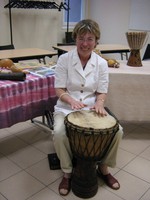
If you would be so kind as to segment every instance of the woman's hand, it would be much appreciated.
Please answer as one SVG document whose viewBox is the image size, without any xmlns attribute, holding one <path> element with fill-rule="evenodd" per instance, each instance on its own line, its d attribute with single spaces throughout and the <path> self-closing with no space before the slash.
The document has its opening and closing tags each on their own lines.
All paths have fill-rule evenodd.
<svg viewBox="0 0 150 200">
<path fill-rule="evenodd" d="M 87 105 L 84 104 L 80 101 L 78 101 L 71 97 L 67 91 L 66 88 L 57 88 L 56 90 L 56 94 L 59 98 L 60 100 L 64 102 L 69 104 L 73 110 L 79 110 L 87 106 Z"/>
<path fill-rule="evenodd" d="M 91 110 L 95 110 L 95 112 L 99 114 L 103 117 L 107 115 L 107 113 L 104 107 L 104 103 L 103 102 L 99 100 L 98 102 L 97 100 L 95 104 L 92 108 L 91 106 Z"/>
<path fill-rule="evenodd" d="M 104 107 L 104 103 L 106 98 L 106 93 L 96 93 L 96 101 L 93 107 L 91 107 L 92 110 L 96 110 L 94 111 L 99 114 L 103 117 L 107 115 L 107 113 Z"/>
<path fill-rule="evenodd" d="M 72 98 L 69 103 L 70 103 L 72 109 L 75 110 L 79 110 L 87 106 L 88 105 L 86 105 L 79 101 L 76 101 L 76 100 Z"/>
</svg>

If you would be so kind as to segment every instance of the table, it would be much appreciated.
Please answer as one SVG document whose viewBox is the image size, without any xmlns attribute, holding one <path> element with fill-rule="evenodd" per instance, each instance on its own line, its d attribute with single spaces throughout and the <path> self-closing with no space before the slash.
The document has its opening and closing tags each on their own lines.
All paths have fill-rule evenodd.
<svg viewBox="0 0 150 200">
<path fill-rule="evenodd" d="M 137 122 L 144 121 L 150 121 L 150 61 L 142 61 L 143 65 L 143 67 L 133 67 L 127 66 L 125 61 L 119 61 L 120 63 L 120 68 L 109 68 L 110 77 L 110 81 L 108 94 L 107 98 L 106 105 L 117 117 L 119 120 L 128 121 L 139 121 Z"/>
<path fill-rule="evenodd" d="M 56 102 L 57 99 L 54 88 L 54 75 L 46 77 L 45 76 L 41 77 L 28 74 L 25 81 L 0 81 L 0 128 L 4 128 L 9 127 L 19 122 L 22 122 L 30 119 L 34 119 L 35 117 L 47 115 L 49 111 L 53 112 L 54 106 Z"/>
<path fill-rule="evenodd" d="M 128 58 L 128 52 L 130 52 L 130 50 L 128 46 L 117 44 L 99 44 L 101 45 L 97 45 L 96 48 L 97 49 L 99 49 L 102 54 L 116 53 L 120 53 L 121 54 L 121 58 L 123 61 L 123 55 L 125 54 L 127 60 Z M 58 56 L 59 56 L 63 53 L 67 52 L 73 49 L 74 47 L 75 49 L 75 45 L 62 45 L 58 46 L 53 46 L 54 49 L 58 51 Z"/>
<path fill-rule="evenodd" d="M 0 128 L 10 127 L 12 125 L 16 123 L 32 119 L 38 116 L 43 116 L 47 110 L 53 112 L 57 99 L 54 88 L 54 75 L 46 77 L 40 77 L 29 74 L 25 81 L 21 82 L 13 81 L 0 81 Z M 150 61 L 142 61 L 144 67 L 131 67 L 126 65 L 126 61 L 120 61 L 120 68 L 109 68 L 110 77 L 110 81 L 108 94 L 106 102 L 106 106 L 116 115 L 119 120 L 128 121 L 150 121 Z"/>
<path fill-rule="evenodd" d="M 0 50 L 0 59 L 3 59 L 8 58 L 13 60 L 13 59 L 18 61 L 21 60 L 38 59 L 43 59 L 44 63 L 45 64 L 46 64 L 45 61 L 45 57 L 47 56 L 51 58 L 53 56 L 57 55 L 57 53 L 55 52 L 42 49 L 36 48 L 27 48 L 23 49 L 18 49 L 4 50 Z"/>
</svg>

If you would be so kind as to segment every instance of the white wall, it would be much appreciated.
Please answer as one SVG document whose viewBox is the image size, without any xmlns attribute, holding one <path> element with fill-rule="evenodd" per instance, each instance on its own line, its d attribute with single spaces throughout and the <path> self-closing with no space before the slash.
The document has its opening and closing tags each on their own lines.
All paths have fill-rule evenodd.
<svg viewBox="0 0 150 200">
<path fill-rule="evenodd" d="M 125 32 L 129 31 L 130 13 L 131 0 L 90 0 L 90 17 L 98 22 L 100 26 L 101 30 L 101 38 L 100 43 L 113 44 L 119 44 L 128 45 L 125 34 Z M 145 45 L 141 51 L 141 55 L 142 57 L 144 50 L 145 52 L 146 45 Z M 146 44 L 150 42 L 150 36 L 149 38 Z M 144 22 L 144 18 L 140 20 Z M 110 55 L 113 56 L 115 55 Z"/>
<path fill-rule="evenodd" d="M 96 20 L 99 24 L 101 29 L 101 43 L 115 43 L 126 44 L 125 32 L 128 31 L 129 15 L 130 0 L 105 0 L 91 0 L 90 8 L 90 12 L 91 18 Z"/>
<path fill-rule="evenodd" d="M 65 31 L 67 30 L 62 28 L 62 11 L 60 12 L 56 9 L 19 9 L 13 8 L 11 9 L 12 17 L 12 24 L 13 38 L 13 42 L 15 46 L 15 48 L 41 48 L 49 50 L 53 50 L 52 46 L 56 45 L 58 41 L 59 42 L 63 42 L 62 41 L 65 36 Z M 11 43 L 10 36 L 9 13 L 9 9 L 4 7 L 8 2 L 8 0 L 0 0 L 0 45 L 4 45 L 9 44 Z M 58 0 L 59 4 L 60 0 Z"/>
<path fill-rule="evenodd" d="M 4 8 L 3 8 L 5 4 L 3 0 L 1 0 L 0 3 L 0 45 L 2 45 L 6 43 L 7 44 L 8 42 L 8 44 L 10 43 L 9 34 L 9 27 L 8 18 L 8 14 L 6 13 Z M 6 3 L 6 0 L 5 1 Z"/>
<path fill-rule="evenodd" d="M 16 48 L 24 48 L 37 47 L 46 49 L 53 50 L 52 46 L 56 45 L 58 42 L 62 42 L 65 35 L 66 29 L 62 29 L 62 12 L 58 12 L 58 10 L 24 9 L 12 9 L 13 34 L 13 42 Z M 131 0 L 85 0 L 86 4 L 86 18 L 90 18 L 94 19 L 99 23 L 101 30 L 101 38 L 100 43 L 119 44 L 123 44 L 127 45 L 127 41 L 125 35 L 128 30 L 129 24 L 130 10 Z M 8 2 L 8 0 L 0 0 L 0 45 L 10 44 L 9 16 L 9 9 L 4 9 L 4 7 Z M 62 0 L 55 0 L 55 2 L 60 3 Z M 150 36 L 148 41 L 150 43 Z M 142 50 L 144 51 L 145 46 Z"/>
</svg>

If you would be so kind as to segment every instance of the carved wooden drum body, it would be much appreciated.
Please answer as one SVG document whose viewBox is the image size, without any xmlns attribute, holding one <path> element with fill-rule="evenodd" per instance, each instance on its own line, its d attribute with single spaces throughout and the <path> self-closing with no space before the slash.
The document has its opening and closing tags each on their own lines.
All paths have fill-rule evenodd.
<svg viewBox="0 0 150 200">
<path fill-rule="evenodd" d="M 144 45 L 145 41 L 148 36 L 147 32 L 126 32 L 126 36 L 128 44 L 129 44 L 130 50 L 130 55 L 128 60 L 127 65 L 137 67 L 141 67 L 142 65 L 141 57 L 140 52 L 140 51 Z"/>
<path fill-rule="evenodd" d="M 97 193 L 98 185 L 96 171 L 96 166 L 97 162 L 100 162 L 107 152 L 116 132 L 119 130 L 119 126 L 115 118 L 109 114 L 105 117 L 102 117 L 94 111 L 85 111 L 77 111 L 70 114 L 66 116 L 65 121 L 67 135 L 69 140 L 73 155 L 76 159 L 76 163 L 73 171 L 72 186 L 72 190 L 77 197 L 86 198 L 90 198 Z"/>
</svg>

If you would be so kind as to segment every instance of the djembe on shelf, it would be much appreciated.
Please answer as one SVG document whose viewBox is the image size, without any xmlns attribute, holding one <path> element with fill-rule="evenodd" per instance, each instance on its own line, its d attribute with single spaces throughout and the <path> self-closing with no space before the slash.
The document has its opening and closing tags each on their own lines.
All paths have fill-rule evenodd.
<svg viewBox="0 0 150 200">
<path fill-rule="evenodd" d="M 74 158 L 76 159 L 73 171 L 72 180 L 72 190 L 75 195 L 81 198 L 90 198 L 94 196 L 97 192 L 98 188 L 98 184 L 96 170 L 96 166 L 97 162 L 100 162 L 107 152 L 110 145 L 116 133 L 119 129 L 119 125 L 115 118 L 109 114 L 105 117 L 100 117 L 96 112 L 92 111 L 82 110 L 84 111 L 79 111 L 73 112 L 66 116 L 65 121 L 66 128 L 67 134 L 70 144 Z"/>
<path fill-rule="evenodd" d="M 126 32 L 126 35 L 129 47 L 130 47 L 130 54 L 127 64 L 129 66 L 133 66 L 138 67 L 142 66 L 141 58 L 140 54 L 140 50 L 141 50 L 144 44 L 145 39 L 147 35 L 147 32 Z"/>
</svg>

